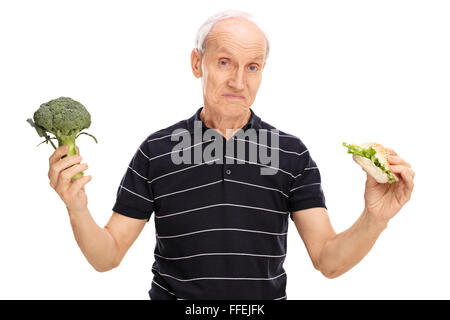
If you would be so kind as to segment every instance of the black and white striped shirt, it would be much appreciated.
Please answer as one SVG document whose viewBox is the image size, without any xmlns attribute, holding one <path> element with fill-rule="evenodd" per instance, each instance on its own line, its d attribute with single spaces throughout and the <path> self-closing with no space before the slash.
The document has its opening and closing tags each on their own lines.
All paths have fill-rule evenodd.
<svg viewBox="0 0 450 320">
<path fill-rule="evenodd" d="M 195 128 L 201 128 L 201 133 L 208 129 L 199 116 L 203 107 L 199 107 L 193 116 L 153 133 L 142 142 L 131 160 L 118 188 L 114 211 L 129 217 L 149 220 L 153 211 L 155 215 L 156 244 L 154 252 L 153 279 L 149 293 L 150 299 L 286 299 L 286 274 L 283 268 L 287 246 L 287 236 L 290 212 L 315 207 L 326 207 L 319 170 L 306 147 L 298 137 L 278 130 L 262 120 L 250 109 L 251 117 L 242 130 L 255 129 L 259 137 L 264 133 L 269 138 L 264 143 L 242 139 L 236 134 L 228 141 L 219 134 L 223 144 L 223 154 L 213 160 L 175 164 L 171 157 L 174 152 L 193 155 L 195 148 L 205 149 L 214 139 L 195 140 Z M 261 160 L 259 154 L 256 162 L 249 157 L 250 145 L 260 148 L 267 147 L 270 152 L 278 152 L 279 160 L 276 173 L 263 175 L 259 169 L 272 166 Z M 230 154 L 226 148 L 240 141 L 245 145 L 245 160 L 237 163 L 236 153 Z M 183 135 L 192 139 L 191 146 L 181 151 L 173 151 L 180 140 L 172 141 L 172 136 Z M 273 148 L 273 136 L 278 138 L 278 146 Z M 271 137 L 270 132 L 278 132 Z"/>
</svg>

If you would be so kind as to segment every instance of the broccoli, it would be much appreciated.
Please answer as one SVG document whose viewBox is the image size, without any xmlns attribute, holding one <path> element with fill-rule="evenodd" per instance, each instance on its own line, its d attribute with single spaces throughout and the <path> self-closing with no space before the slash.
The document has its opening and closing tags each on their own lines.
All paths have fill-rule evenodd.
<svg viewBox="0 0 450 320">
<path fill-rule="evenodd" d="M 34 123 L 32 119 L 27 119 L 28 123 L 35 128 L 40 137 L 45 137 L 45 140 L 37 145 L 50 142 L 54 149 L 57 148 L 51 140 L 55 138 L 58 142 L 58 147 L 64 145 L 68 145 L 68 153 L 63 157 L 77 154 L 75 141 L 82 133 L 92 137 L 97 144 L 97 140 L 93 135 L 81 131 L 90 127 L 91 121 L 91 116 L 85 107 L 80 103 L 68 97 L 61 97 L 42 104 L 34 114 Z M 72 177 L 72 181 L 84 175 L 81 172 Z M 50 137 L 47 133 L 52 133 L 55 137 Z"/>
</svg>

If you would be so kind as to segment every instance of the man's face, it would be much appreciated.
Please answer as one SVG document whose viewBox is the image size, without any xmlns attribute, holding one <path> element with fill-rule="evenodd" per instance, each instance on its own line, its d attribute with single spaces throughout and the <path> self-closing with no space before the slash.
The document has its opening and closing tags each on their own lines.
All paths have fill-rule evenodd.
<svg viewBox="0 0 450 320">
<path fill-rule="evenodd" d="M 262 79 L 262 72 L 265 65 L 266 41 L 264 36 L 257 26 L 250 22 L 241 18 L 233 18 L 219 21 L 212 29 L 206 40 L 205 52 L 201 58 L 201 71 L 195 75 L 202 77 L 203 96 L 205 105 L 222 115 L 233 117 L 247 111 L 254 101 Z M 226 95 L 235 95 L 239 98 L 230 97 Z"/>
</svg>

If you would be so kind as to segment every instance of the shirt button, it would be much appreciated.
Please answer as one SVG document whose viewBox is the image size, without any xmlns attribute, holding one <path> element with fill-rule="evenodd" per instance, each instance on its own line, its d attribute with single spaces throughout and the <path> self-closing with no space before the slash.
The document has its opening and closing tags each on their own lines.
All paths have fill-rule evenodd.
<svg viewBox="0 0 450 320">
<path fill-rule="evenodd" d="M 229 169 L 227 169 L 226 172 L 227 175 L 230 175 L 231 174 L 231 170 Z"/>
</svg>

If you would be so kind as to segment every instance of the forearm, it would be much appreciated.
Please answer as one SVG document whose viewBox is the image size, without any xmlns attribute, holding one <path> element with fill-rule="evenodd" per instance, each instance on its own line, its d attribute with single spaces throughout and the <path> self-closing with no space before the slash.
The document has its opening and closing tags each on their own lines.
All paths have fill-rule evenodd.
<svg viewBox="0 0 450 320">
<path fill-rule="evenodd" d="M 77 244 L 88 261 L 96 270 L 100 272 L 107 271 L 117 266 L 118 252 L 115 240 L 106 228 L 102 228 L 97 225 L 93 219 L 87 207 L 83 212 L 69 212 L 70 220 L 72 228 Z"/>
<path fill-rule="evenodd" d="M 381 233 L 387 225 L 375 220 L 364 210 L 362 214 L 356 222 L 348 229 L 343 232 L 338 234 L 332 239 L 326 242 L 321 251 L 318 264 L 321 272 L 329 278 L 334 278 L 346 272 L 358 263 L 370 250 Z"/>
</svg>

